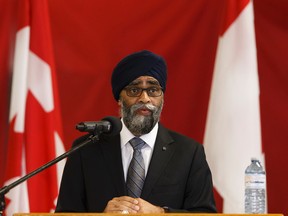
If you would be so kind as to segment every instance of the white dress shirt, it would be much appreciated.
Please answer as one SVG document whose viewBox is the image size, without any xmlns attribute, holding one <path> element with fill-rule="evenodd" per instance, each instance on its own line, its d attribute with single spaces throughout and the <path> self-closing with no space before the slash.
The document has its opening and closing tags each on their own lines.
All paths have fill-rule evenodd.
<svg viewBox="0 0 288 216">
<path fill-rule="evenodd" d="M 133 156 L 133 149 L 131 145 L 129 143 L 130 140 L 135 137 L 128 129 L 124 123 L 122 118 L 121 121 L 123 126 L 122 129 L 120 133 L 120 138 L 121 148 L 122 158 L 123 168 L 125 180 L 126 182 L 127 173 L 130 162 Z M 146 144 L 141 150 L 144 161 L 145 167 L 145 176 L 146 176 L 154 147 L 158 130 L 158 122 L 154 127 L 150 132 L 150 133 L 140 136 L 140 137 Z"/>
</svg>

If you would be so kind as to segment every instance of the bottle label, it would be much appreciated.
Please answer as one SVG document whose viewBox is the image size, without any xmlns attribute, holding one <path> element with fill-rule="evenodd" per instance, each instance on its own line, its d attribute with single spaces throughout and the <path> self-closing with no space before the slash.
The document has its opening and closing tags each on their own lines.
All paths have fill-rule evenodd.
<svg viewBox="0 0 288 216">
<path fill-rule="evenodd" d="M 245 186 L 248 190 L 249 188 L 258 189 L 265 189 L 266 185 L 266 179 L 265 175 L 261 174 L 256 174 L 258 175 L 252 174 L 246 174 L 245 177 Z"/>
</svg>

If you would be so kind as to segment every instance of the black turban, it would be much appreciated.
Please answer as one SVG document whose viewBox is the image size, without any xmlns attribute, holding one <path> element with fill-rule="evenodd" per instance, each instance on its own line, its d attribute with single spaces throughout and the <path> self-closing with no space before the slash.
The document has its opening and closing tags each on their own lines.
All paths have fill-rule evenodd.
<svg viewBox="0 0 288 216">
<path fill-rule="evenodd" d="M 124 87 L 125 87 L 134 80 L 141 76 L 150 76 L 156 78 L 165 93 L 167 76 L 166 67 L 166 62 L 162 57 L 151 52 L 146 50 L 143 51 L 140 51 L 127 56 L 118 63 L 114 69 L 111 80 L 113 94 L 115 98 L 118 102 L 120 93 Z"/>
</svg>

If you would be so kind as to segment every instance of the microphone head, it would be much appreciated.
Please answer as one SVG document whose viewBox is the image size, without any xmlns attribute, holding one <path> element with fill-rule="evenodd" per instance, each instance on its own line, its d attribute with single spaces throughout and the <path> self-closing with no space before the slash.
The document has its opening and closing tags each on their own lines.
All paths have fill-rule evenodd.
<svg viewBox="0 0 288 216">
<path fill-rule="evenodd" d="M 116 117 L 110 116 L 108 116 L 104 118 L 103 117 L 102 121 L 106 121 L 110 122 L 111 126 L 111 127 L 110 131 L 105 133 L 106 134 L 110 136 L 114 136 L 118 134 L 119 134 L 122 129 L 122 123 L 120 119 Z"/>
</svg>

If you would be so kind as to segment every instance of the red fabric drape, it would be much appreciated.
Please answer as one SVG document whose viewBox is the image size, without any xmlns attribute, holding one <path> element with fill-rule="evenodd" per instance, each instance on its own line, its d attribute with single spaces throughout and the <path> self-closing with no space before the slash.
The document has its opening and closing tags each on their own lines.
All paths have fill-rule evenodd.
<svg viewBox="0 0 288 216">
<path fill-rule="evenodd" d="M 221 16 L 225 1 L 207 1 L 203 0 L 189 1 L 137 1 L 133 0 L 119 1 L 115 0 L 103 1 L 81 1 L 49 0 L 52 34 L 59 88 L 62 117 L 64 124 L 64 139 L 68 149 L 73 139 L 82 135 L 73 128 L 77 122 L 87 120 L 98 120 L 108 115 L 118 115 L 117 103 L 113 99 L 110 84 L 110 77 L 112 69 L 121 58 L 131 52 L 142 49 L 149 49 L 164 56 L 168 64 L 168 82 L 162 121 L 166 126 L 192 137 L 201 142 L 203 141 L 207 110 Z M 288 53 L 287 7 L 288 3 L 284 0 L 273 1 L 265 0 L 254 0 L 256 39 L 259 72 L 262 138 L 266 160 L 268 191 L 268 206 L 269 212 L 279 212 L 287 214 L 288 198 L 288 191 L 287 184 L 288 174 L 282 171 L 287 163 L 285 160 L 288 147 L 286 143 L 288 139 L 287 127 L 288 121 L 287 111 L 288 105 L 287 85 L 288 81 L 288 67 L 286 57 Z M 2 101 L 1 97 L 1 122 L 5 123 L 5 114 L 9 92 L 7 67 L 5 67 L 6 76 L 1 74 L 1 86 L 7 87 Z M 5 38 L 1 37 L 0 44 L 5 44 L 7 40 L 11 40 L 10 36 Z M 5 139 L 6 134 L 4 127 L 1 133 L 1 141 Z M 9 47 L 5 47 L 6 62 Z M 7 33 L 4 28 L 0 28 L 1 32 Z M 1 9 L 5 2 L 1 0 Z M 6 22 L 13 22 L 12 17 Z M 279 163 L 281 168 L 275 168 Z"/>
</svg>

